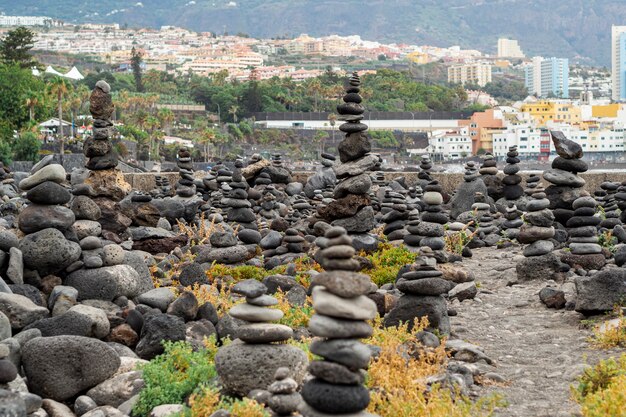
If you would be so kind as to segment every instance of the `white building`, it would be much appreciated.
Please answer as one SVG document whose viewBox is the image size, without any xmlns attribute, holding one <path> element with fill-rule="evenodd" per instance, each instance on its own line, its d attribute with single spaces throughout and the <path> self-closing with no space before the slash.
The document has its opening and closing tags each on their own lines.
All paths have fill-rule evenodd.
<svg viewBox="0 0 626 417">
<path fill-rule="evenodd" d="M 472 149 L 472 141 L 467 127 L 463 127 L 452 131 L 442 131 L 434 132 L 429 141 L 429 151 L 432 155 L 436 155 L 443 159 L 454 159 L 463 158 L 471 155 Z"/>
<path fill-rule="evenodd" d="M 560 124 L 549 122 L 547 129 L 562 131 L 566 137 L 580 144 L 585 154 L 602 153 L 614 153 L 620 155 L 624 152 L 624 146 L 626 138 L 626 130 L 621 128 L 588 130 L 581 130 L 568 124 Z M 493 134 L 493 154 L 497 157 L 504 158 L 510 146 L 517 145 L 520 157 L 531 157 L 540 154 L 542 136 L 547 134 L 546 129 L 537 128 L 530 125 L 516 125 L 508 127 L 504 132 Z M 554 155 L 555 151 L 552 141 L 550 139 L 550 153 Z"/>
<path fill-rule="evenodd" d="M 0 15 L 0 26 L 53 26 L 60 23 L 49 17 L 41 16 L 10 16 Z"/>
<path fill-rule="evenodd" d="M 525 58 L 525 56 L 519 45 L 517 40 L 508 39 L 504 38 L 499 38 L 497 46 L 497 56 L 501 58 Z"/>
<path fill-rule="evenodd" d="M 612 26 L 611 54 L 612 62 L 612 99 L 616 101 L 626 100 L 626 26 Z"/>
</svg>

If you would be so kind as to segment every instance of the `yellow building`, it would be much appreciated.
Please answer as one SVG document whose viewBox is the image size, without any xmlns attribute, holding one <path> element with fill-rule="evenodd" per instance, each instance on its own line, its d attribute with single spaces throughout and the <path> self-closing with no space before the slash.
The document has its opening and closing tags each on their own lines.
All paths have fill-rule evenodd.
<svg viewBox="0 0 626 417">
<path fill-rule="evenodd" d="M 493 135 L 501 133 L 507 130 L 505 127 L 487 127 L 480 130 L 480 140 L 479 149 L 483 149 L 492 153 L 493 149 Z"/>
<path fill-rule="evenodd" d="M 421 52 L 416 51 L 407 55 L 407 59 L 416 64 L 426 64 L 430 62 L 430 58 L 428 54 Z"/>
<path fill-rule="evenodd" d="M 603 105 L 596 105 L 592 106 L 592 117 L 597 118 L 614 118 L 618 117 L 618 112 L 622 109 L 622 105 L 618 103 Z"/>
<path fill-rule="evenodd" d="M 561 122 L 561 123 L 576 124 L 580 123 L 581 119 L 581 113 L 580 108 L 569 103 L 565 103 L 554 101 L 543 100 L 535 103 L 529 103 L 522 105 L 521 112 L 529 114 L 535 121 L 539 127 L 545 126 L 548 121 Z"/>
</svg>

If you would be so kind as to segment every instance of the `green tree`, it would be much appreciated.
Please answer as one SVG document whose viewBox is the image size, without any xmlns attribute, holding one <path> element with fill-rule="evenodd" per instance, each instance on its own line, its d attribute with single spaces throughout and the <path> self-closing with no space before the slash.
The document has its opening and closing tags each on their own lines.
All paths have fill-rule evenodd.
<svg viewBox="0 0 626 417">
<path fill-rule="evenodd" d="M 22 68 L 15 64 L 7 65 L 0 64 L 0 124 L 1 130 L 10 133 L 4 133 L 1 137 L 12 136 L 13 131 L 18 131 L 25 127 L 29 120 L 29 109 L 41 108 L 43 103 L 39 102 L 26 103 L 27 99 L 36 96 L 40 96 L 44 89 L 44 85 L 41 79 L 32 75 L 30 70 Z"/>
<path fill-rule="evenodd" d="M 135 87 L 138 92 L 143 92 L 144 88 L 142 80 L 142 72 L 141 65 L 143 61 L 142 54 L 133 47 L 131 51 L 131 66 L 135 82 Z"/>
<path fill-rule="evenodd" d="M 4 63 L 16 64 L 23 68 L 29 68 L 37 64 L 29 52 L 33 48 L 35 33 L 25 27 L 19 27 L 8 32 L 6 36 L 0 41 L 0 57 Z"/>
<path fill-rule="evenodd" d="M 12 147 L 14 158 L 18 161 L 29 161 L 36 162 L 39 158 L 39 153 L 41 146 L 41 142 L 35 133 L 28 131 L 30 132 L 23 132 L 15 141 Z"/>
</svg>

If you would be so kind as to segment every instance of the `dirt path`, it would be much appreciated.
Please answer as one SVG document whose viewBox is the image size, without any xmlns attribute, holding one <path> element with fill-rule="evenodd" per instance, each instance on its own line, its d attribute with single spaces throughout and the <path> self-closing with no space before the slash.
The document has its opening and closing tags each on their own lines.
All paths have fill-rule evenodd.
<svg viewBox="0 0 626 417">
<path fill-rule="evenodd" d="M 510 406 L 497 413 L 498 417 L 562 417 L 579 415 L 578 409 L 570 397 L 570 387 L 576 376 L 581 373 L 585 363 L 593 363 L 609 354 L 591 349 L 586 341 L 591 332 L 580 327 L 581 315 L 573 311 L 548 309 L 539 300 L 538 293 L 547 283 L 538 281 L 506 286 L 515 275 L 515 257 L 521 254 L 520 248 L 503 251 L 490 249 L 474 249 L 474 257 L 463 261 L 464 266 L 475 273 L 480 289 L 475 300 L 451 303 L 459 315 L 451 318 L 453 335 L 482 347 L 486 355 L 495 360 L 497 364 L 493 371 L 505 378 L 510 385 L 503 387 L 481 387 L 478 391 L 479 396 L 493 392 L 502 392 Z"/>
</svg>

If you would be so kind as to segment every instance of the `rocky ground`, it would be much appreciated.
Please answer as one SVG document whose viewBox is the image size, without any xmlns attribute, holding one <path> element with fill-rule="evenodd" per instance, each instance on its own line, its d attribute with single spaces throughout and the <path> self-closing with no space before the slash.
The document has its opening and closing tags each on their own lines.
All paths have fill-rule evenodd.
<svg viewBox="0 0 626 417">
<path fill-rule="evenodd" d="M 497 251 L 492 248 L 475 249 L 473 258 L 464 260 L 462 265 L 475 273 L 479 292 L 475 299 L 451 304 L 459 314 L 451 319 L 452 331 L 454 335 L 483 348 L 486 355 L 495 361 L 495 367 L 489 367 L 495 373 L 494 380 L 503 377 L 503 382 L 489 382 L 478 390 L 479 396 L 497 392 L 503 394 L 509 405 L 495 415 L 502 417 L 562 417 L 579 415 L 579 409 L 571 399 L 570 386 L 581 373 L 586 363 L 595 364 L 598 360 L 610 356 L 610 352 L 593 349 L 587 341 L 592 332 L 580 323 L 586 317 L 574 311 L 549 309 L 539 301 L 538 292 L 547 285 L 545 281 L 529 281 L 510 285 L 516 279 L 515 258 L 521 254 L 521 247 Z"/>
</svg>

